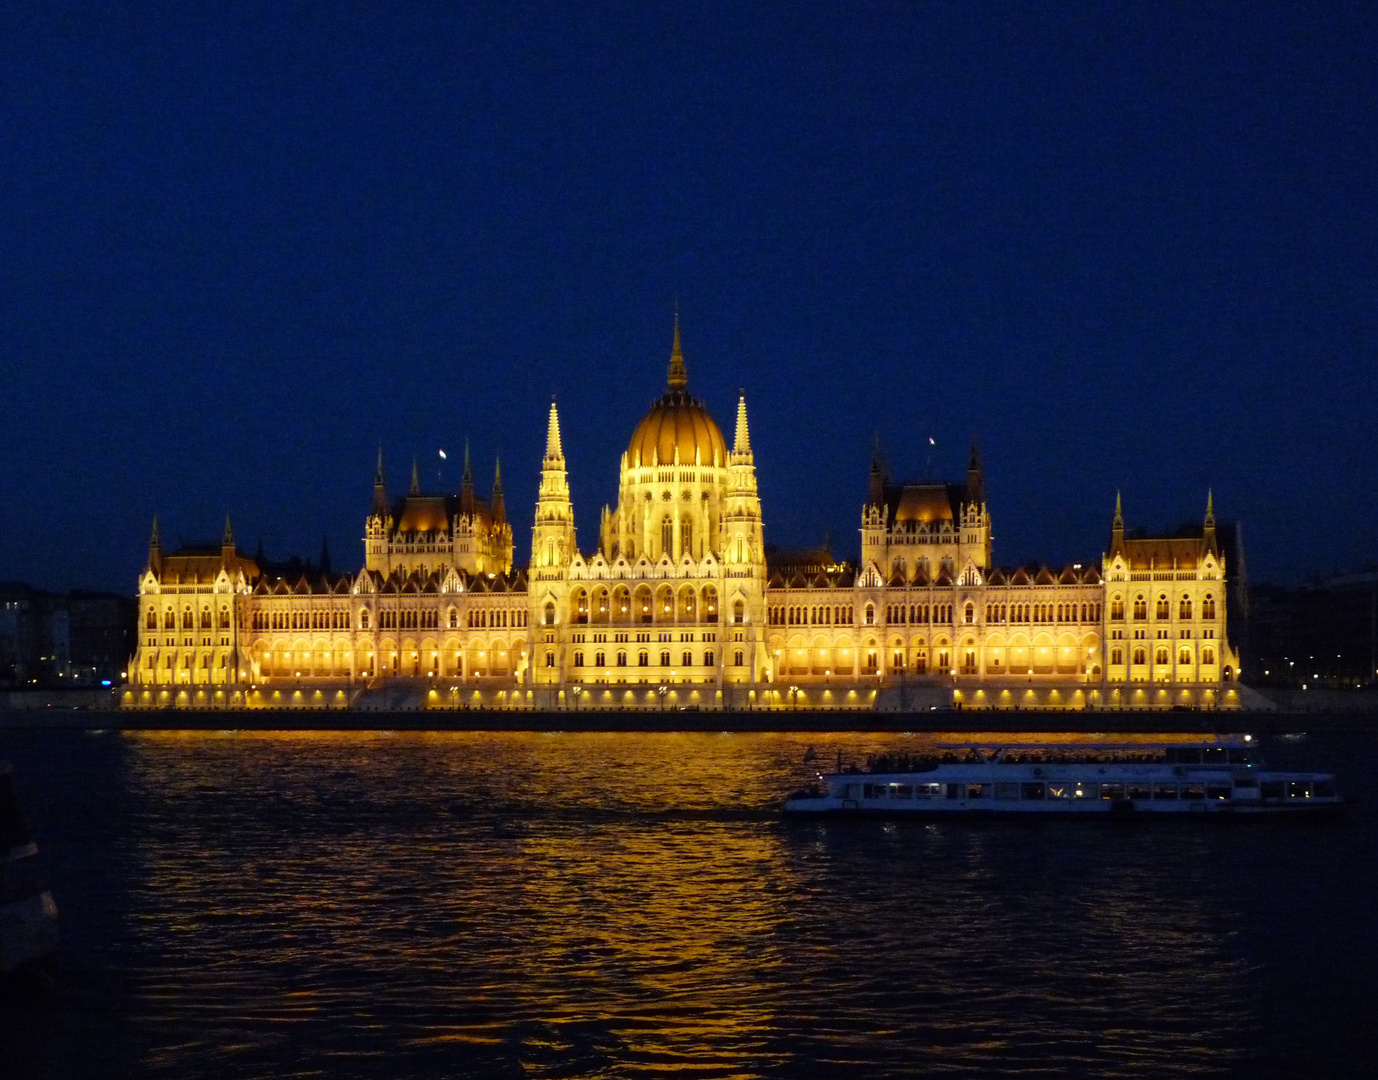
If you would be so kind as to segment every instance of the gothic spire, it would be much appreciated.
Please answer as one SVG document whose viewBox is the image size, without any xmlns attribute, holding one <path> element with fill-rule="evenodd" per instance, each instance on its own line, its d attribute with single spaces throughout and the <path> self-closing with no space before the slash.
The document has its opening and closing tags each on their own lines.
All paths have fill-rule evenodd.
<svg viewBox="0 0 1378 1080">
<path fill-rule="evenodd" d="M 502 524 L 506 523 L 505 510 L 505 500 L 502 486 L 501 475 L 500 457 L 495 459 L 495 474 L 493 487 L 492 504 L 493 519 L 495 524 Z"/>
<path fill-rule="evenodd" d="M 977 443 L 973 437 L 970 453 L 968 473 L 967 498 L 969 503 L 979 506 L 985 502 L 984 495 L 984 472 Z"/>
<path fill-rule="evenodd" d="M 687 384 L 687 375 L 681 348 L 680 327 L 678 310 L 676 310 L 672 354 L 669 368 L 668 379 L 670 390 L 682 390 Z"/>
<path fill-rule="evenodd" d="M 460 503 L 461 514 L 472 515 L 476 508 L 470 449 L 469 441 L 466 437 L 464 455 L 464 469 L 461 482 Z"/>
<path fill-rule="evenodd" d="M 415 495 L 420 493 L 419 470 L 419 463 L 418 458 L 414 455 L 413 462 L 412 475 L 410 493 Z"/>
<path fill-rule="evenodd" d="M 1213 508 L 1213 492 L 1208 488 L 1208 494 L 1205 518 L 1205 524 L 1210 527 L 1215 526 L 1215 518 Z"/>
<path fill-rule="evenodd" d="M 152 530 L 150 540 L 150 550 L 161 550 L 161 546 L 158 522 L 157 516 L 155 514 L 152 521 Z"/>
<path fill-rule="evenodd" d="M 883 463 L 879 435 L 877 431 L 874 438 L 870 477 L 868 505 L 880 508 L 884 503 L 884 486 L 886 478 Z"/>
<path fill-rule="evenodd" d="M 375 477 L 372 516 L 382 519 L 386 518 L 388 514 L 388 500 L 386 492 L 383 465 L 383 449 L 380 441 L 378 453 L 378 462 Z"/>
<path fill-rule="evenodd" d="M 548 462 L 563 458 L 561 438 L 556 401 L 552 398 L 548 422 L 547 444 L 545 457 Z"/>
<path fill-rule="evenodd" d="M 222 547 L 228 548 L 234 550 L 235 544 L 230 516 L 227 512 L 226 516 L 224 533 L 222 539 Z"/>
<path fill-rule="evenodd" d="M 734 452 L 751 452 L 744 388 L 739 391 L 739 402 L 737 411 L 736 426 L 734 441 Z"/>
</svg>

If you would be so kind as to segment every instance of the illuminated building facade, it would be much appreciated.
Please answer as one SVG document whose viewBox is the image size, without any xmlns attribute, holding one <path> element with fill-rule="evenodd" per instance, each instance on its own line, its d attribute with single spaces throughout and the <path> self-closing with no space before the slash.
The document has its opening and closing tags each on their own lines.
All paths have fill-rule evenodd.
<svg viewBox="0 0 1378 1080">
<path fill-rule="evenodd" d="M 357 573 L 333 576 L 326 567 L 273 568 L 239 554 L 228 526 L 220 548 L 162 552 L 156 527 L 139 587 L 140 638 L 123 701 L 129 707 L 881 708 L 1095 708 L 1238 707 L 1238 660 L 1225 635 L 1225 566 L 1209 497 L 1204 522 L 1189 535 L 1154 538 L 1126 533 L 1118 501 L 1108 549 L 1096 564 L 1004 569 L 994 565 L 982 465 L 973 447 L 965 484 L 892 484 L 876 454 L 861 520 L 861 561 L 855 567 L 823 553 L 767 553 L 744 395 L 739 401 L 731 446 L 689 386 L 676 324 L 667 388 L 636 428 L 622 459 L 617 504 L 602 508 L 595 546 L 579 549 L 557 408 L 551 404 L 528 568 L 516 570 L 499 471 L 488 502 L 476 496 L 467 456 L 459 495 L 424 493 L 415 467 L 407 496 L 389 499 L 380 461 L 364 536 L 365 563 Z"/>
</svg>

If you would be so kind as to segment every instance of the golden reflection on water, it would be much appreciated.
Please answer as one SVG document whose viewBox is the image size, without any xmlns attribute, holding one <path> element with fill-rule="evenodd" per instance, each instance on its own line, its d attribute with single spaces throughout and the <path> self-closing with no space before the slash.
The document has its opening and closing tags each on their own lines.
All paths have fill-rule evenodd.
<svg viewBox="0 0 1378 1080">
<path fill-rule="evenodd" d="M 1228 1071 L 1254 1025 L 1247 966 L 1232 950 L 1230 890 L 1210 874 L 1219 832 L 1117 830 L 1078 823 L 781 822 L 778 803 L 811 770 L 804 752 L 811 747 L 819 765 L 973 736 L 455 733 L 183 732 L 124 735 L 139 811 L 129 836 L 136 865 L 129 919 L 143 959 L 136 978 L 150 1023 L 168 1034 L 149 1051 L 148 1065 L 173 1070 L 202 1053 L 226 1054 L 249 1072 L 300 1044 L 378 1074 L 525 1075 L 811 1075 L 865 1068 L 875 1077 L 939 1066 L 971 1073 L 1020 1065 L 1138 1077 L 1184 1053 L 1205 1073 Z"/>
</svg>

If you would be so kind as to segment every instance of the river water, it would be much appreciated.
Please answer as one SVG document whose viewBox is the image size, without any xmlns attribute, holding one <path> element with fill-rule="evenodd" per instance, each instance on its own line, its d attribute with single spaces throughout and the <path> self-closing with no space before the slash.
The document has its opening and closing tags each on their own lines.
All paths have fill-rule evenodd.
<svg viewBox="0 0 1378 1080">
<path fill-rule="evenodd" d="M 918 749 L 925 736 L 835 734 L 134 733 L 0 730 L 63 917 L 61 970 L 50 991 L 7 997 L 0 1007 L 0 1074 L 9 1077 L 867 1077 L 1338 1077 L 1378 1075 L 1371 1021 L 1378 957 L 1374 734 L 1263 740 L 1273 762 L 1332 768 L 1359 802 L 1345 822 L 782 821 L 776 807 L 804 774 L 803 757 Z"/>
</svg>

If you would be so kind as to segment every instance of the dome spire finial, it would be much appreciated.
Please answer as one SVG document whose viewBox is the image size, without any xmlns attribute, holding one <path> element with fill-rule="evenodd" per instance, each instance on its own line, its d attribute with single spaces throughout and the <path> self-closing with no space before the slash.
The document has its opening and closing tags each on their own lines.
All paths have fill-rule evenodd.
<svg viewBox="0 0 1378 1080">
<path fill-rule="evenodd" d="M 669 369 L 668 382 L 671 390 L 683 389 L 687 384 L 687 375 L 682 354 L 678 305 L 676 304 L 672 353 Z"/>
</svg>

